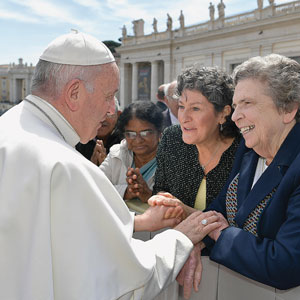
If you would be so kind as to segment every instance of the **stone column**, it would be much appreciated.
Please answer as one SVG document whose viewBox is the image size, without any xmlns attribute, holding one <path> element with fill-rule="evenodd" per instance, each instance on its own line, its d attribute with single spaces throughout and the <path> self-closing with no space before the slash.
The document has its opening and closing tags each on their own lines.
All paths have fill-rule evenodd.
<svg viewBox="0 0 300 300">
<path fill-rule="evenodd" d="M 133 66 L 132 71 L 132 100 L 133 102 L 138 100 L 138 63 L 136 62 L 131 66 Z"/>
<path fill-rule="evenodd" d="M 151 101 L 155 101 L 156 99 L 156 95 L 158 87 L 158 61 L 155 61 L 151 62 L 151 94 L 150 99 Z"/>
<path fill-rule="evenodd" d="M 120 100 L 119 98 L 121 108 L 123 109 L 125 105 L 126 101 L 125 97 L 126 93 L 125 88 L 126 88 L 125 83 L 125 67 L 124 63 L 121 63 L 120 66 Z"/>
<path fill-rule="evenodd" d="M 32 81 L 33 73 L 30 67 L 30 71 L 28 76 L 28 80 L 27 84 L 28 84 L 27 88 L 27 92 L 28 94 L 31 93 L 31 85 Z"/>
<path fill-rule="evenodd" d="M 213 53 L 209 53 L 205 54 L 204 66 L 209 67 L 213 66 Z"/>
<path fill-rule="evenodd" d="M 272 44 L 264 44 L 263 46 L 262 44 L 261 56 L 265 56 L 271 54 L 273 52 L 273 48 Z"/>
<path fill-rule="evenodd" d="M 213 56 L 213 61 L 212 65 L 215 66 L 219 66 L 217 67 L 223 68 L 222 61 L 222 53 L 220 52 L 216 53 L 214 53 Z"/>
<path fill-rule="evenodd" d="M 255 45 L 252 49 L 251 47 L 250 57 L 260 56 L 261 55 L 261 51 L 262 47 L 261 45 Z"/>
<path fill-rule="evenodd" d="M 170 83 L 171 79 L 171 65 L 170 60 L 164 60 L 164 83 Z"/>
<path fill-rule="evenodd" d="M 16 99 L 15 100 L 16 96 L 16 81 L 13 75 L 11 75 L 10 84 L 10 97 L 9 101 L 12 103 L 14 103 Z"/>
</svg>

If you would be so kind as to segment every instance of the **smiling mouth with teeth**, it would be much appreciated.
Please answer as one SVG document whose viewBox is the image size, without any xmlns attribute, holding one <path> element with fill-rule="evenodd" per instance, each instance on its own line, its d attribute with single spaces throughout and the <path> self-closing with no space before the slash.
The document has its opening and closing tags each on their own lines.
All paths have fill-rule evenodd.
<svg viewBox="0 0 300 300">
<path fill-rule="evenodd" d="M 243 134 L 247 133 L 255 127 L 254 125 L 251 125 L 246 127 L 240 128 L 240 132 Z"/>
</svg>

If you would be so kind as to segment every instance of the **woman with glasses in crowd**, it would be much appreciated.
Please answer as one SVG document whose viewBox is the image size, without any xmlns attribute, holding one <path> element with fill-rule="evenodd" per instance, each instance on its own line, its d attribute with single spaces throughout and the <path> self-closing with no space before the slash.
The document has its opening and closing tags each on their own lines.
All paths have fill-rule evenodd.
<svg viewBox="0 0 300 300">
<path fill-rule="evenodd" d="M 156 168 L 156 153 L 163 125 L 163 116 L 161 110 L 153 103 L 149 101 L 139 101 L 130 104 L 123 112 L 118 119 L 117 128 L 126 137 L 120 143 L 113 146 L 105 160 L 99 167 L 106 175 L 114 185 L 120 194 L 126 201 L 138 197 L 145 203 L 152 194 L 152 190 L 154 183 L 154 176 Z M 138 189 L 135 189 L 135 184 L 138 185 Z M 132 175 L 134 180 L 133 185 Z"/>
</svg>

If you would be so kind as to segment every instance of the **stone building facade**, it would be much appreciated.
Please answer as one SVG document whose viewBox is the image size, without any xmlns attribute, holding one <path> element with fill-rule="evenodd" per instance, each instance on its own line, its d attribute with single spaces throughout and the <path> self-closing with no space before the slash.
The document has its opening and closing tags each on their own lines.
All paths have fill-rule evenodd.
<svg viewBox="0 0 300 300">
<path fill-rule="evenodd" d="M 263 1 L 258 1 L 258 8 L 252 11 L 232 16 L 226 17 L 226 5 L 222 0 L 216 7 L 217 16 L 215 16 L 215 7 L 211 4 L 209 8 L 210 21 L 191 26 L 184 26 L 184 19 L 181 23 L 180 28 L 172 29 L 172 25 L 167 27 L 165 32 L 157 32 L 155 21 L 153 25 L 153 33 L 144 36 L 144 23 L 142 19 L 133 21 L 135 34 L 131 36 L 123 33 L 122 44 L 117 50 L 121 56 L 119 65 L 121 77 L 120 92 L 120 101 L 122 107 L 134 101 L 145 99 L 156 101 L 156 92 L 159 85 L 174 80 L 183 68 L 196 64 L 200 66 L 218 66 L 231 73 L 235 66 L 253 56 L 276 53 L 288 56 L 300 61 L 300 0 L 277 5 L 273 1 L 269 0 L 264 8 Z"/>
<path fill-rule="evenodd" d="M 31 63 L 30 67 L 25 63 L 24 65 L 22 57 L 20 58 L 18 64 L 0 65 L 0 115 L 14 105 L 20 102 L 30 91 L 31 80 L 34 72 L 34 68 Z"/>
</svg>

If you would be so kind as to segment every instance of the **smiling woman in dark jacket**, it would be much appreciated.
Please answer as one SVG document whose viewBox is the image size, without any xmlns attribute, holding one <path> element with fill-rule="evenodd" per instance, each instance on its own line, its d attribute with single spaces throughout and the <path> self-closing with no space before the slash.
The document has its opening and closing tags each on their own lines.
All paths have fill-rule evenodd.
<svg viewBox="0 0 300 300">
<path fill-rule="evenodd" d="M 237 67 L 234 72 L 235 91 L 233 99 L 234 112 L 232 118 L 242 133 L 244 138 L 237 152 L 232 172 L 226 185 L 220 194 L 206 210 L 216 210 L 222 225 L 216 230 L 209 234 L 210 238 L 204 238 L 204 244 L 211 250 L 209 258 L 252 279 L 279 289 L 288 289 L 300 285 L 300 167 L 300 110 L 300 65 L 295 61 L 280 55 L 272 54 L 265 57 L 254 57 Z M 167 199 L 160 202 L 169 205 L 181 205 L 178 200 Z M 151 204 L 160 204 L 154 198 Z"/>
</svg>

